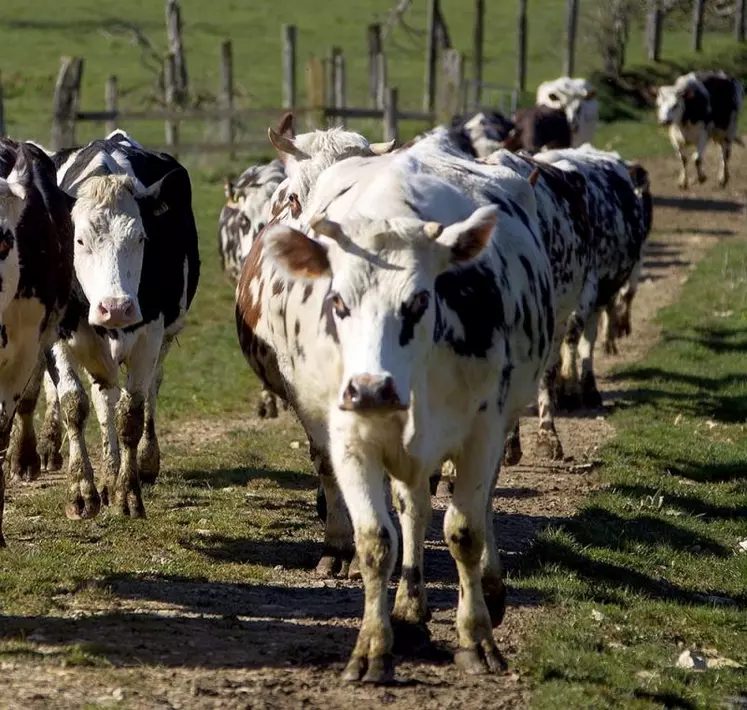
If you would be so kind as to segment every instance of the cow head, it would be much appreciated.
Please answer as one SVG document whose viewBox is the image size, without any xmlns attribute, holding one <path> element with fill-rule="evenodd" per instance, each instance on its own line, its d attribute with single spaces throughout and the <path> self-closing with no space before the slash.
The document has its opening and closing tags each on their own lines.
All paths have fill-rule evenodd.
<svg viewBox="0 0 747 710">
<path fill-rule="evenodd" d="M 660 125 L 669 125 L 679 122 L 682 118 L 685 106 L 684 102 L 686 97 L 677 87 L 673 86 L 660 86 L 656 91 L 656 105 L 657 119 Z"/>
<path fill-rule="evenodd" d="M 536 104 L 542 106 L 546 106 L 557 110 L 561 110 L 565 113 L 573 134 L 579 133 L 583 121 L 596 121 L 596 110 L 591 106 L 591 102 L 596 99 L 596 91 L 586 80 L 567 77 L 562 77 L 553 81 L 544 82 L 538 87 Z"/>
<path fill-rule="evenodd" d="M 0 178 L 0 318 L 15 297 L 20 279 L 20 268 L 19 255 L 16 240 L 17 229 L 27 201 L 31 178 L 30 172 L 22 149 L 19 149 L 14 167 L 6 178 Z"/>
<path fill-rule="evenodd" d="M 267 257 L 293 278 L 311 279 L 325 277 L 332 280 L 325 307 L 339 345 L 342 364 L 342 377 L 337 403 L 340 409 L 364 414 L 402 411 L 409 407 L 415 379 L 426 372 L 428 355 L 432 350 L 436 311 L 435 281 L 438 275 L 452 266 L 476 258 L 488 244 L 496 224 L 497 210 L 492 205 L 478 208 L 467 220 L 448 226 L 405 217 L 384 222 L 354 221 L 344 227 L 319 215 L 310 221 L 318 241 L 286 225 L 273 225 L 265 231 L 263 239 Z"/>
<path fill-rule="evenodd" d="M 90 305 L 88 320 L 90 324 L 110 328 L 120 328 L 136 325 L 142 318 L 138 295 L 146 241 L 146 223 L 151 222 L 168 210 L 167 196 L 173 189 L 181 171 L 177 169 L 172 171 L 159 181 L 147 188 L 127 175 L 92 176 L 85 180 L 78 189 L 72 213 L 75 236 L 74 257 L 75 273 Z"/>
</svg>

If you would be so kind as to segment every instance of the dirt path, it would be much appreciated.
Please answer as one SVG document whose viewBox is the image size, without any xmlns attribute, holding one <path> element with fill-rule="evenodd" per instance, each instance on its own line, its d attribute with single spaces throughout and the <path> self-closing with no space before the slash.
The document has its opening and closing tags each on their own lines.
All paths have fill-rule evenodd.
<svg viewBox="0 0 747 710">
<path fill-rule="evenodd" d="M 359 584 L 340 580 L 317 580 L 311 572 L 278 570 L 269 585 L 213 584 L 194 582 L 123 581 L 112 586 L 113 604 L 103 608 L 82 609 L 75 616 L 38 618 L 31 640 L 37 642 L 41 661 L 0 661 L 0 707 L 23 708 L 125 707 L 130 708 L 323 708 L 330 710 L 387 706 L 423 710 L 433 708 L 523 708 L 528 692 L 524 681 L 513 671 L 498 677 L 465 678 L 453 667 L 448 652 L 453 646 L 457 575 L 440 533 L 445 502 L 438 499 L 429 537 L 426 568 L 433 618 L 429 625 L 433 642 L 426 657 L 399 660 L 397 685 L 387 688 L 341 686 L 338 675 L 354 642 L 363 600 Z M 653 317 L 658 309 L 674 301 L 690 269 L 714 242 L 740 234 L 745 218 L 741 211 L 744 194 L 699 187 L 684 198 L 674 187 L 674 163 L 671 159 L 649 165 L 656 196 L 655 235 L 648 247 L 644 275 L 634 307 L 633 336 L 620 342 L 619 357 L 599 357 L 597 370 L 606 405 L 625 394 L 619 382 L 611 383 L 604 376 L 614 365 L 639 359 L 659 336 Z M 498 540 L 508 568 L 540 529 L 572 514 L 597 482 L 593 470 L 571 468 L 593 459 L 595 450 L 614 433 L 603 411 L 559 419 L 559 433 L 570 461 L 555 468 L 535 458 L 531 443 L 535 420 L 523 421 L 525 455 L 521 465 L 503 470 L 495 500 L 498 517 Z M 511 588 L 506 619 L 495 635 L 510 664 L 528 631 L 544 611 L 538 598 Z M 44 659 L 62 644 L 78 640 L 105 646 L 112 668 L 67 667 Z M 201 434 L 218 439 L 233 423 L 201 424 Z M 734 167 L 734 185 L 746 185 L 747 170 L 741 165 Z M 164 446 L 184 440 L 185 428 L 165 439 Z"/>
</svg>

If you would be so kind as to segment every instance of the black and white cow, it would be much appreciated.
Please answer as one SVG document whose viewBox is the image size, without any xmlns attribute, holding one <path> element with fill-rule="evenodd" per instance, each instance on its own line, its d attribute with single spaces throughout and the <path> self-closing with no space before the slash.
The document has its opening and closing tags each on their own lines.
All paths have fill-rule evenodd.
<svg viewBox="0 0 747 710">
<path fill-rule="evenodd" d="M 586 179 L 586 193 L 592 237 L 592 253 L 591 270 L 596 283 L 592 313 L 587 318 L 577 351 L 573 342 L 567 339 L 564 343 L 559 385 L 561 399 L 568 408 L 578 407 L 579 401 L 588 407 L 598 407 L 603 403 L 596 384 L 593 367 L 593 353 L 601 313 L 613 303 L 616 295 L 630 278 L 640 261 L 644 243 L 649 233 L 651 214 L 650 194 L 640 191 L 632 181 L 630 166 L 616 153 L 601 151 L 587 144 L 580 148 L 537 153 L 534 160 L 578 170 Z M 579 384 L 577 369 L 577 357 L 581 362 L 581 379 Z M 637 179 L 647 183 L 647 177 L 639 172 Z"/>
<path fill-rule="evenodd" d="M 657 117 L 660 124 L 669 126 L 670 140 L 681 161 L 682 167 L 678 185 L 685 190 L 689 184 L 685 146 L 696 145 L 694 160 L 698 182 L 702 183 L 707 179 L 702 166 L 704 153 L 709 139 L 721 147 L 721 163 L 718 180 L 720 186 L 725 186 L 729 179 L 729 163 L 732 143 L 743 144 L 737 133 L 739 116 L 744 100 L 744 88 L 741 82 L 722 71 L 701 71 L 679 76 L 673 85 L 657 87 L 656 94 Z"/>
<path fill-rule="evenodd" d="M 69 298 L 73 271 L 73 231 L 67 198 L 57 185 L 54 165 L 48 156 L 35 145 L 0 138 L 0 463 L 8 463 L 10 475 L 25 477 L 38 473 L 39 462 L 33 428 L 33 412 L 40 385 L 44 362 L 43 353 L 55 341 L 57 328 Z M 5 545 L 2 530 L 4 499 L 4 475 L 0 470 L 0 547 Z M 13 420 L 16 414 L 15 446 L 7 461 L 6 456 Z"/>
<path fill-rule="evenodd" d="M 236 181 L 227 181 L 225 187 L 227 201 L 222 209 L 219 217 L 218 248 L 223 270 L 235 284 L 238 280 L 242 263 L 248 252 L 255 237 L 270 220 L 270 200 L 277 187 L 287 177 L 282 160 L 276 159 L 267 164 L 254 165 L 246 169 Z"/>
<path fill-rule="evenodd" d="M 295 224 L 272 224 L 256 239 L 244 266 L 237 293 L 237 329 L 243 352 L 260 376 L 271 361 L 312 442 L 327 452 L 352 519 L 365 592 L 364 616 L 358 640 L 343 678 L 379 682 L 393 678 L 392 626 L 387 606 L 387 587 L 397 554 L 397 537 L 386 507 L 384 481 L 388 471 L 403 531 L 403 569 L 392 617 L 405 627 L 425 624 L 427 612 L 423 571 L 424 536 L 430 518 L 429 477 L 445 458 L 454 459 L 457 473 L 452 501 L 445 517 L 444 535 L 460 575 L 457 663 L 471 674 L 503 667 L 491 630 L 504 617 L 505 593 L 493 532 L 491 497 L 502 455 L 505 434 L 534 395 L 552 346 L 555 307 L 550 264 L 540 236 L 533 190 L 528 180 L 506 168 L 476 163 L 453 150 L 445 132 L 428 135 L 409 149 L 375 157 L 352 157 L 333 164 L 319 175 Z"/>
<path fill-rule="evenodd" d="M 449 135 L 455 146 L 465 153 L 477 158 L 482 158 L 486 157 L 501 147 L 503 143 L 514 128 L 514 122 L 495 111 L 480 111 L 475 113 L 457 116 L 453 118 L 449 130 Z"/>
<path fill-rule="evenodd" d="M 197 232 L 191 206 L 191 186 L 188 171 L 169 155 L 145 150 L 122 131 L 116 131 L 107 138 L 53 155 L 60 187 L 75 200 L 73 208 L 75 284 L 69 306 L 60 325 L 61 338 L 52 348 L 48 368 L 59 399 L 49 409 L 40 447 L 43 452 L 53 451 L 59 439 L 53 432 L 56 405 L 60 407 L 69 438 L 69 496 L 67 512 L 70 517 L 91 517 L 98 507 L 98 494 L 82 484 L 93 476 L 83 434 L 89 401 L 77 373 L 80 364 L 91 380 L 91 392 L 102 435 L 103 463 L 100 485 L 103 502 L 112 504 L 115 512 L 141 517 L 145 514 L 139 483 L 155 481 L 161 463 L 155 426 L 156 400 L 163 374 L 163 362 L 176 335 L 181 331 L 198 283 L 200 267 Z M 122 364 L 128 369 L 124 386 L 120 388 L 118 374 Z"/>
</svg>

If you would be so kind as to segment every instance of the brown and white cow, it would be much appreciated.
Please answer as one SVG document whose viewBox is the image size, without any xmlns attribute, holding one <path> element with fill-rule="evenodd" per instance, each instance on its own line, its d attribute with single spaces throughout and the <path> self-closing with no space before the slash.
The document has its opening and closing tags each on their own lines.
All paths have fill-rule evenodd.
<svg viewBox="0 0 747 710">
<path fill-rule="evenodd" d="M 701 164 L 709 138 L 721 147 L 721 162 L 718 179 L 720 187 L 726 186 L 729 179 L 729 162 L 732 144 L 742 142 L 737 133 L 739 116 L 744 100 L 744 87 L 740 81 L 722 71 L 693 72 L 679 77 L 672 86 L 660 86 L 656 91 L 656 107 L 659 124 L 669 126 L 670 140 L 681 161 L 682 167 L 678 184 L 683 190 L 689 186 L 685 148 L 689 145 L 696 145 L 696 150 L 693 156 L 698 182 L 702 183 L 707 179 Z"/>
<path fill-rule="evenodd" d="M 505 610 L 505 592 L 493 534 L 491 497 L 503 451 L 504 435 L 533 396 L 547 361 L 554 332 L 554 298 L 549 260 L 540 237 L 533 189 L 527 180 L 507 168 L 477 164 L 451 149 L 448 140 L 438 134 L 427 136 L 407 150 L 372 158 L 353 157 L 334 164 L 319 175 L 295 224 L 272 224 L 257 238 L 245 263 L 237 294 L 237 329 L 244 354 L 260 374 L 270 352 L 293 406 L 311 437 L 330 453 L 334 471 L 352 519 L 365 592 L 364 617 L 358 640 L 344 674 L 345 680 L 383 682 L 393 678 L 393 629 L 387 606 L 387 587 L 397 554 L 397 537 L 385 503 L 384 477 L 389 473 L 403 532 L 403 571 L 395 602 L 393 619 L 405 628 L 425 624 L 427 613 L 423 568 L 424 538 L 430 516 L 429 477 L 445 458 L 453 458 L 457 472 L 453 497 L 445 518 L 444 535 L 460 576 L 457 663 L 469 673 L 500 670 L 502 661 L 491 632 Z"/>
<path fill-rule="evenodd" d="M 52 344 L 70 294 L 73 269 L 73 231 L 67 198 L 57 185 L 54 165 L 48 156 L 35 145 L 0 138 L 0 464 L 8 463 L 10 475 L 26 478 L 39 474 L 39 461 L 33 429 L 33 412 L 41 381 L 44 360 L 43 354 Z M 5 545 L 2 530 L 4 499 L 4 475 L 0 470 L 0 547 Z M 15 445 L 7 461 L 6 456 L 13 420 L 16 413 L 18 418 L 14 433 Z"/>
<path fill-rule="evenodd" d="M 545 106 L 538 106 L 518 110 L 512 118 L 515 125 L 507 135 L 501 146 L 513 152 L 524 150 L 531 154 L 544 150 L 566 148 L 571 146 L 571 129 L 564 112 L 558 109 L 549 108 Z"/>
</svg>

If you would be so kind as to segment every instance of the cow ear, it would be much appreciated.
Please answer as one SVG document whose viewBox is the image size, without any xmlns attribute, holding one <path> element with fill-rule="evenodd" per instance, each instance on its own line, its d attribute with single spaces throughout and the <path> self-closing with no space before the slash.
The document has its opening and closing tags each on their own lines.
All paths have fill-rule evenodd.
<svg viewBox="0 0 747 710">
<path fill-rule="evenodd" d="M 268 130 L 268 137 L 271 143 L 278 152 L 278 156 L 283 163 L 287 163 L 291 157 L 297 160 L 304 160 L 309 158 L 310 156 L 299 149 L 295 144 L 294 138 L 277 132 L 270 127 Z"/>
<path fill-rule="evenodd" d="M 166 199 L 169 194 L 174 194 L 173 190 L 183 175 L 183 168 L 176 168 L 168 173 L 158 181 L 148 187 L 143 191 L 138 192 L 135 196 L 140 206 L 148 206 L 153 213 L 158 216 L 169 210 L 169 207 Z"/>
<path fill-rule="evenodd" d="M 267 227 L 262 236 L 264 250 L 268 258 L 291 277 L 296 278 L 314 279 L 330 275 L 331 269 L 326 249 L 321 243 L 311 239 L 301 232 L 286 225 L 277 224 Z"/>
<path fill-rule="evenodd" d="M 591 89 L 586 92 L 584 96 L 585 100 L 591 100 L 595 98 L 596 98 L 597 94 L 596 89 Z"/>
<path fill-rule="evenodd" d="M 448 249 L 448 262 L 445 267 L 469 261 L 478 257 L 489 243 L 498 220 L 498 209 L 493 205 L 488 205 L 478 208 L 467 220 L 446 227 L 436 238 L 436 243 Z"/>
<path fill-rule="evenodd" d="M 291 139 L 295 137 L 294 120 L 294 116 L 292 112 L 286 112 L 281 118 L 277 128 L 277 133 Z"/>
</svg>

